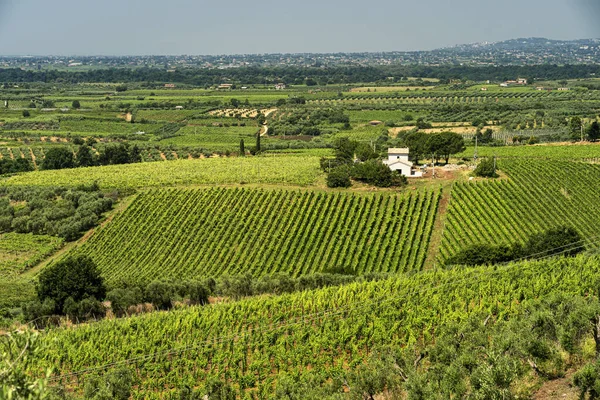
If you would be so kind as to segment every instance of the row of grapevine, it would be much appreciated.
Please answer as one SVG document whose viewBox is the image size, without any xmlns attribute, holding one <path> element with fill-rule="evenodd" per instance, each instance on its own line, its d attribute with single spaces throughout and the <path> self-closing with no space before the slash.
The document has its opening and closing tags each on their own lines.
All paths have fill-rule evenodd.
<svg viewBox="0 0 600 400">
<path fill-rule="evenodd" d="M 510 244 L 516 242 L 524 242 L 531 234 L 539 232 L 561 225 L 568 225 L 573 227 L 586 237 L 596 237 L 600 231 L 600 208 L 598 201 L 600 190 L 597 183 L 600 179 L 600 166 L 596 165 L 562 160 L 509 159 L 501 161 L 500 168 L 510 176 L 511 180 L 487 181 L 455 183 L 452 190 L 451 202 L 448 209 L 440 256 L 443 260 L 469 245 L 477 243 L 498 244 Z"/>
<path fill-rule="evenodd" d="M 200 190 L 179 189 L 167 190 L 154 190 L 141 194 L 128 209 L 81 247 L 78 251 L 92 257 L 109 280 L 130 279 L 150 280 L 159 278 L 215 276 L 251 272 L 254 276 L 286 271 L 295 276 L 339 267 L 355 269 L 359 273 L 419 270 L 423 267 L 440 192 L 424 191 L 408 194 L 363 195 L 303 191 L 212 188 Z"/>
<path fill-rule="evenodd" d="M 178 398 L 175 389 L 187 387 L 202 387 L 212 378 L 233 384 L 239 399 L 274 398 L 274 388 L 283 376 L 320 385 L 363 363 L 372 351 L 380 347 L 403 348 L 412 344 L 433 342 L 439 329 L 449 322 L 463 319 L 474 313 L 483 313 L 499 320 L 519 311 L 519 302 L 553 293 L 580 295 L 596 293 L 600 271 L 600 258 L 575 258 L 523 263 L 495 269 L 441 270 L 401 276 L 378 282 L 363 283 L 274 297 L 264 297 L 212 306 L 195 307 L 125 319 L 109 320 L 77 327 L 51 330 L 41 339 L 49 345 L 32 357 L 33 372 L 41 375 L 46 367 L 54 367 L 54 382 L 83 386 L 88 375 L 72 377 L 67 374 L 89 368 L 96 369 L 108 364 L 125 365 L 135 373 L 135 399 Z"/>
</svg>

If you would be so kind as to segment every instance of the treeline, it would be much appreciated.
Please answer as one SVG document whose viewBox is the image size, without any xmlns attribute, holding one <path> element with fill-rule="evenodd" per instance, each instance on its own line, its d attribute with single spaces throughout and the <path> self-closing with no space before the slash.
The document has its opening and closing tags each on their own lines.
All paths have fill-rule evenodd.
<svg viewBox="0 0 600 400">
<path fill-rule="evenodd" d="M 40 165 L 40 169 L 45 170 L 50 170 L 81 167 L 136 163 L 142 161 L 141 154 L 141 150 L 135 145 L 131 147 L 128 143 L 110 144 L 105 146 L 96 153 L 89 144 L 82 141 L 84 140 L 80 139 L 73 142 L 80 145 L 75 153 L 70 149 L 66 147 L 55 147 L 46 151 L 45 157 Z"/>
<path fill-rule="evenodd" d="M 113 200 L 104 196 L 95 184 L 88 187 L 84 186 L 73 189 L 58 187 L 0 187 L 0 233 L 9 232 L 43 234 L 61 237 L 68 241 L 74 240 L 80 237 L 82 233 L 97 225 L 102 214 L 112 208 Z"/>
<path fill-rule="evenodd" d="M 559 254 L 567 256 L 573 256 L 585 250 L 585 244 L 582 237 L 574 228 L 565 226 L 559 226 L 546 231 L 532 235 L 524 244 L 516 243 L 509 245 L 500 245 L 478 244 L 467 247 L 445 261 L 445 265 L 464 265 L 468 266 L 487 265 L 513 261 L 518 259 L 539 258 L 551 256 Z"/>
<path fill-rule="evenodd" d="M 172 82 L 200 86 L 220 84 L 225 80 L 233 82 L 249 84 L 268 84 L 276 82 L 291 84 L 317 83 L 321 85 L 367 82 L 387 81 L 389 77 L 405 77 L 436 78 L 444 81 L 456 79 L 481 81 L 486 80 L 500 81 L 522 77 L 552 80 L 586 78 L 595 74 L 600 76 L 600 65 L 577 65 L 487 66 L 481 67 L 459 66 L 392 65 L 390 66 L 338 67 L 249 67 L 223 70 L 217 69 L 186 69 L 168 73 L 166 69 L 151 68 L 129 69 L 94 69 L 87 71 L 74 72 L 53 70 L 47 71 L 26 71 L 16 68 L 8 68 L 0 69 L 0 82 L 21 83 L 29 82 L 70 83 L 103 82 L 113 83 L 146 82 Z"/>
<path fill-rule="evenodd" d="M 155 310 L 168 310 L 178 305 L 203 305 L 209 303 L 209 296 L 225 297 L 237 300 L 245 297 L 266 294 L 278 295 L 300 291 L 311 290 L 357 282 L 375 281 L 388 278 L 390 274 L 376 273 L 358 276 L 352 271 L 338 268 L 330 271 L 297 277 L 293 277 L 283 272 L 256 278 L 249 274 L 225 275 L 215 279 L 209 278 L 186 280 L 156 280 L 149 282 L 121 282 L 110 287 L 105 282 L 93 260 L 87 256 L 74 256 L 62 260 L 46 268 L 40 273 L 36 289 L 37 299 L 22 306 L 22 314 L 25 321 L 32 322 L 39 328 L 60 323 L 61 317 L 67 316 L 73 322 L 82 322 L 87 320 L 103 318 L 109 310 L 117 317 L 132 315 Z M 106 307 L 104 302 L 110 302 L 110 308 Z"/>
</svg>

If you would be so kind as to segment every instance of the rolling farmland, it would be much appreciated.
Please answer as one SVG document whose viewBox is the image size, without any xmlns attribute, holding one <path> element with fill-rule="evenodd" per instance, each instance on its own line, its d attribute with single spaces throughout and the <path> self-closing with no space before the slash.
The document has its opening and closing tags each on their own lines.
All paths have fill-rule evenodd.
<svg viewBox="0 0 600 400">
<path fill-rule="evenodd" d="M 354 269 L 358 273 L 415 271 L 423 268 L 439 198 L 439 191 L 422 191 L 410 194 L 365 195 L 282 190 L 230 189 L 215 188 L 206 190 L 154 190 L 141 194 L 127 210 L 76 251 L 91 256 L 111 282 L 121 279 L 148 280 L 160 278 L 216 276 L 249 272 L 255 276 L 283 272 L 296 276 L 340 267 Z"/>
</svg>

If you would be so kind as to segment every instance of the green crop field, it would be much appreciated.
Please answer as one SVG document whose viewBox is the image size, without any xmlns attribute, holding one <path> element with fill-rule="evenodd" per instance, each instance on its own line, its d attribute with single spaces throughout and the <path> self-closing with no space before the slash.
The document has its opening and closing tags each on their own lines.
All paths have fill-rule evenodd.
<svg viewBox="0 0 600 400">
<path fill-rule="evenodd" d="M 13 233 L 0 234 L 0 280 L 5 280 L 15 278 L 24 271 L 42 260 L 62 246 L 63 242 L 60 238 L 42 235 L 23 234 Z"/>
<path fill-rule="evenodd" d="M 227 274 L 251 273 L 256 276 L 285 271 L 295 276 L 341 267 L 354 269 L 358 273 L 415 271 L 423 268 L 439 197 L 439 193 L 429 191 L 403 195 L 374 195 L 332 194 L 308 191 L 270 191 L 251 189 L 225 189 L 187 190 L 155 190 L 140 195 L 126 211 L 77 250 L 91 257 L 111 282 L 122 279 L 145 280 L 173 277 L 189 278 Z"/>
<path fill-rule="evenodd" d="M 215 158 L 192 160 L 177 160 L 161 163 L 143 163 L 82 168 L 53 171 L 36 171 L 0 179 L 0 183 L 10 185 L 74 186 L 96 182 L 103 188 L 117 188 L 121 189 L 147 187 L 185 185 L 254 183 L 300 185 L 305 186 L 314 184 L 322 174 L 318 164 L 319 158 L 314 156 L 288 156 L 271 155 L 267 156 L 231 159 L 225 158 Z"/>
<path fill-rule="evenodd" d="M 34 371 L 39 374 L 47 367 L 53 367 L 56 382 L 82 384 L 89 375 L 74 377 L 67 374 L 91 368 L 88 374 L 102 370 L 104 365 L 125 365 L 135 371 L 137 383 L 133 399 L 176 398 L 175 388 L 203 386 L 212 379 L 218 378 L 233 385 L 239 398 L 250 393 L 261 398 L 275 398 L 274 387 L 286 377 L 321 385 L 358 366 L 366 360 L 373 349 L 395 347 L 402 348 L 418 343 L 432 343 L 444 325 L 478 313 L 484 317 L 492 312 L 500 321 L 519 312 L 519 303 L 553 293 L 569 295 L 596 294 L 600 259 L 581 257 L 572 259 L 522 263 L 496 269 L 486 268 L 447 270 L 421 273 L 411 277 L 401 276 L 380 282 L 358 283 L 345 286 L 273 297 L 262 297 L 221 305 L 188 308 L 182 310 L 117 320 L 108 320 L 78 327 L 50 330 L 42 339 L 50 345 L 35 356 Z"/>
<path fill-rule="evenodd" d="M 473 243 L 506 244 L 524 241 L 532 234 L 565 224 L 572 226 L 592 242 L 597 239 L 600 231 L 600 214 L 598 182 L 600 178 L 600 165 L 555 160 L 543 161 L 532 159 L 523 160 L 502 160 L 499 167 L 508 174 L 510 180 L 468 182 L 453 184 L 452 195 L 447 213 L 441 252 L 441 257 L 446 258 Z"/>
</svg>

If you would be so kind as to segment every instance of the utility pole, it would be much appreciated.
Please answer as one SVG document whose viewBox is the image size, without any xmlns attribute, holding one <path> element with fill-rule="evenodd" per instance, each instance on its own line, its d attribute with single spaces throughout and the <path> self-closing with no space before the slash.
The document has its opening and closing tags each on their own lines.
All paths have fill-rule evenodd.
<svg viewBox="0 0 600 400">
<path fill-rule="evenodd" d="M 477 145 L 478 147 L 478 142 L 477 133 L 475 136 L 475 148 L 474 157 L 474 161 L 476 161 L 478 157 L 478 152 Z"/>
<path fill-rule="evenodd" d="M 496 172 L 496 154 L 494 154 L 493 166 L 494 176 Z"/>
<path fill-rule="evenodd" d="M 583 142 L 583 131 L 584 131 L 583 127 L 584 123 L 582 118 L 581 123 L 581 142 Z"/>
</svg>

